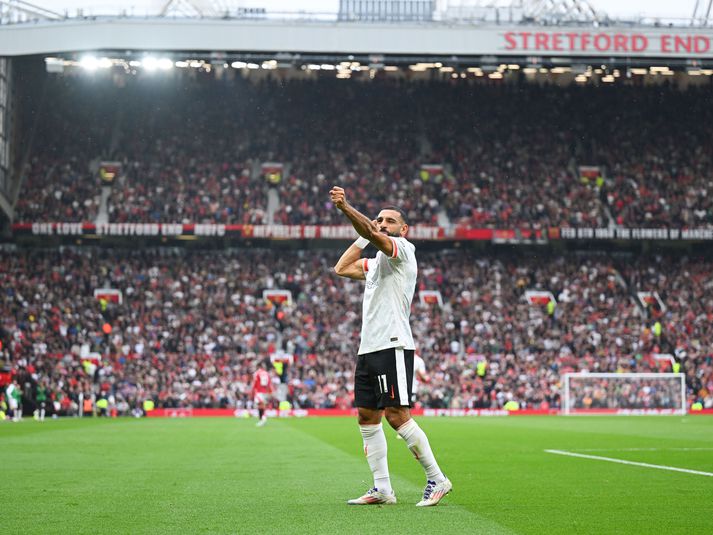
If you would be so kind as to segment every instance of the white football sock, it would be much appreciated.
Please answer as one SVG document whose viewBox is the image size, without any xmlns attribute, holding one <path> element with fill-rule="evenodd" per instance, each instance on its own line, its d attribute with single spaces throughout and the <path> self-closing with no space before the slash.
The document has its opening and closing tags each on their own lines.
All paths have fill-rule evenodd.
<svg viewBox="0 0 713 535">
<path fill-rule="evenodd" d="M 439 483 L 446 479 L 438 465 L 429 443 L 427 436 L 414 420 L 411 419 L 397 429 L 398 433 L 404 440 L 416 459 L 420 462 L 426 473 L 427 479 Z"/>
<path fill-rule="evenodd" d="M 364 451 L 374 479 L 374 486 L 383 493 L 388 494 L 392 493 L 387 460 L 387 443 L 381 422 L 376 425 L 359 425 L 363 439 Z"/>
</svg>

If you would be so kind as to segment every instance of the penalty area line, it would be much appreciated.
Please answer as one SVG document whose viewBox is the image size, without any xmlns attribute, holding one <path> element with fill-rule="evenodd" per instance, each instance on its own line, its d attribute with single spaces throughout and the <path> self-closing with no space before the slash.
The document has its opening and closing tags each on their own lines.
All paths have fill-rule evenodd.
<svg viewBox="0 0 713 535">
<path fill-rule="evenodd" d="M 570 451 L 546 449 L 546 453 L 582 458 L 610 462 L 643 467 L 669 471 L 688 473 L 698 475 L 713 477 L 713 473 L 682 468 L 664 465 L 659 465 L 625 460 L 608 457 L 591 455 L 571 452 Z"/>
</svg>

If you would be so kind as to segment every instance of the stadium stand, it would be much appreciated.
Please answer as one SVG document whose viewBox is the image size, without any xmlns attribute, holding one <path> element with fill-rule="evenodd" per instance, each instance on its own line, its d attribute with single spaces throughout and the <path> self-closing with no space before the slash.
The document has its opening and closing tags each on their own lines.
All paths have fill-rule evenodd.
<svg viewBox="0 0 713 535">
<path fill-rule="evenodd" d="M 24 177 L 14 216 L 18 240 L 0 251 L 2 367 L 6 376 L 18 376 L 29 396 L 38 383 L 48 384 L 57 414 L 81 414 L 89 396 L 106 397 L 117 414 L 139 412 L 147 399 L 159 408 L 252 408 L 248 385 L 256 358 L 288 356 L 280 393 L 295 408 L 351 408 L 354 346 L 359 332 L 360 287 L 331 273 L 337 254 L 323 234 L 313 246 L 303 225 L 344 225 L 344 220 L 326 200 L 329 186 L 340 183 L 365 214 L 395 202 L 406 210 L 411 224 L 438 227 L 440 242 L 429 242 L 419 254 L 420 275 L 412 313 L 414 333 L 432 380 L 419 391 L 421 407 L 457 409 L 500 409 L 515 401 L 520 408 L 561 408 L 563 373 L 681 371 L 686 374 L 687 403 L 713 409 L 713 304 L 709 247 L 694 249 L 688 244 L 658 250 L 650 235 L 623 246 L 605 241 L 595 250 L 570 229 L 713 229 L 711 84 L 554 85 L 517 81 L 422 79 L 382 76 L 364 82 L 300 76 L 216 77 L 205 71 L 164 78 L 141 74 L 119 77 L 41 76 L 49 101 L 29 98 L 21 102 L 20 116 L 42 121 L 27 146 Z M 132 251 L 125 248 L 134 230 L 99 233 L 99 223 L 140 223 L 234 225 L 225 241 L 199 243 L 199 249 L 163 246 L 141 234 Z M 279 247 L 251 230 L 260 225 L 296 225 L 299 241 Z M 459 243 L 458 229 L 508 229 L 515 232 L 478 238 L 494 245 Z M 32 224 L 47 222 L 97 224 L 76 233 L 34 231 Z M 645 409 L 672 397 L 650 386 L 647 395 L 629 402 L 628 407 Z M 92 239 L 120 236 L 102 247 L 66 246 L 88 235 Z M 292 301 L 277 305 L 264 297 L 263 290 L 291 291 Z M 606 384 L 586 392 L 594 408 Z M 204 238 L 185 228 L 180 238 Z M 103 173 L 108 161 L 118 172 Z M 496 246 L 509 241 L 524 247 Z"/>
<path fill-rule="evenodd" d="M 323 191 L 336 180 L 360 198 L 370 199 L 362 209 L 370 213 L 388 201 L 403 204 L 413 222 L 495 228 L 604 227 L 711 228 L 713 221 L 710 147 L 713 142 L 709 86 L 680 88 L 670 85 L 648 87 L 540 86 L 528 83 L 508 84 L 428 82 L 411 83 L 387 78 L 363 84 L 331 79 L 215 82 L 204 75 L 181 84 L 129 78 L 120 88 L 108 80 L 90 90 L 71 78 L 50 79 L 47 83 L 63 105 L 49 115 L 42 139 L 35 144 L 15 221 L 94 221 L 100 213 L 101 184 L 96 171 L 97 161 L 110 158 L 124 164 L 105 207 L 108 222 L 333 224 L 342 222 L 333 211 L 325 210 Z M 578 176 L 581 164 L 600 167 L 602 182 Z M 283 166 L 270 182 L 260 170 L 264 162 L 278 162 Z M 421 173 L 424 164 L 435 164 L 439 171 Z"/>
<path fill-rule="evenodd" d="M 336 252 L 245 249 L 207 254 L 179 249 L 110 250 L 84 247 L 59 250 L 11 249 L 0 253 L 2 360 L 27 386 L 28 395 L 39 382 L 47 382 L 58 414 L 78 414 L 81 399 L 95 393 L 108 398 L 118 414 L 128 414 L 150 398 L 157 407 L 212 407 L 251 408 L 249 380 L 255 358 L 284 353 L 294 356 L 285 374 L 286 396 L 297 408 L 350 408 L 353 394 L 349 389 L 355 341 L 358 337 L 361 290 L 358 283 L 339 278 L 331 272 Z M 452 250 L 421 253 L 418 291 L 440 290 L 444 306 L 420 302 L 418 293 L 413 306 L 414 334 L 433 380 L 421 390 L 420 405 L 437 408 L 500 408 L 513 399 L 524 408 L 560 407 L 561 374 L 567 372 L 670 371 L 672 362 L 655 358 L 660 354 L 672 354 L 686 375 L 688 400 L 713 408 L 713 297 L 710 291 L 711 265 L 705 259 L 546 254 L 538 258 L 519 254 L 480 254 Z M 528 288 L 551 292 L 558 301 L 553 311 L 524 299 Z M 666 309 L 642 309 L 635 299 L 636 291 L 658 291 Z M 293 301 L 276 306 L 262 296 L 265 289 L 291 290 Z M 110 288 L 121 291 L 122 301 L 95 297 L 95 288 Z M 634 407 L 647 408 L 646 399 Z"/>
</svg>

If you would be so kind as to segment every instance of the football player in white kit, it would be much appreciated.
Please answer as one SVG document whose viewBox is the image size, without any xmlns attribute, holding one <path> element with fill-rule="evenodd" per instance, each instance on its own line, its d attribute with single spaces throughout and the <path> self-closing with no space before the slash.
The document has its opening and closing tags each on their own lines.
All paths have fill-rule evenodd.
<svg viewBox="0 0 713 535">
<path fill-rule="evenodd" d="M 452 490 L 452 484 L 439 468 L 426 435 L 410 415 L 415 347 L 409 321 L 417 274 L 417 264 L 414 245 L 406 239 L 408 228 L 405 213 L 396 206 L 384 207 L 374 222 L 348 204 L 343 188 L 335 185 L 330 192 L 331 201 L 350 221 L 360 238 L 345 251 L 335 266 L 335 272 L 341 276 L 365 281 L 362 315 L 361 341 L 358 352 L 355 374 L 355 401 L 365 454 L 374 478 L 374 486 L 362 496 L 348 501 L 349 505 L 396 504 L 396 497 L 391 485 L 387 459 L 387 444 L 382 424 L 383 416 L 403 439 L 426 473 L 426 484 L 422 498 L 416 506 L 434 506 Z M 374 258 L 361 258 L 362 251 L 370 243 L 379 251 Z"/>
</svg>

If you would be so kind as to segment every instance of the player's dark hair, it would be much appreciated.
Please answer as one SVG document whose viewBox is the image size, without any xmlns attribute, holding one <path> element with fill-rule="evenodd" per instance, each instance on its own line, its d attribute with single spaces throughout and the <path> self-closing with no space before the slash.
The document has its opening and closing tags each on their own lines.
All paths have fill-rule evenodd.
<svg viewBox="0 0 713 535">
<path fill-rule="evenodd" d="M 408 224 L 407 217 L 407 216 L 404 210 L 403 210 L 399 207 L 394 205 L 390 205 L 382 208 L 382 210 L 390 210 L 397 211 L 399 214 L 404 223 L 404 224 Z"/>
</svg>

